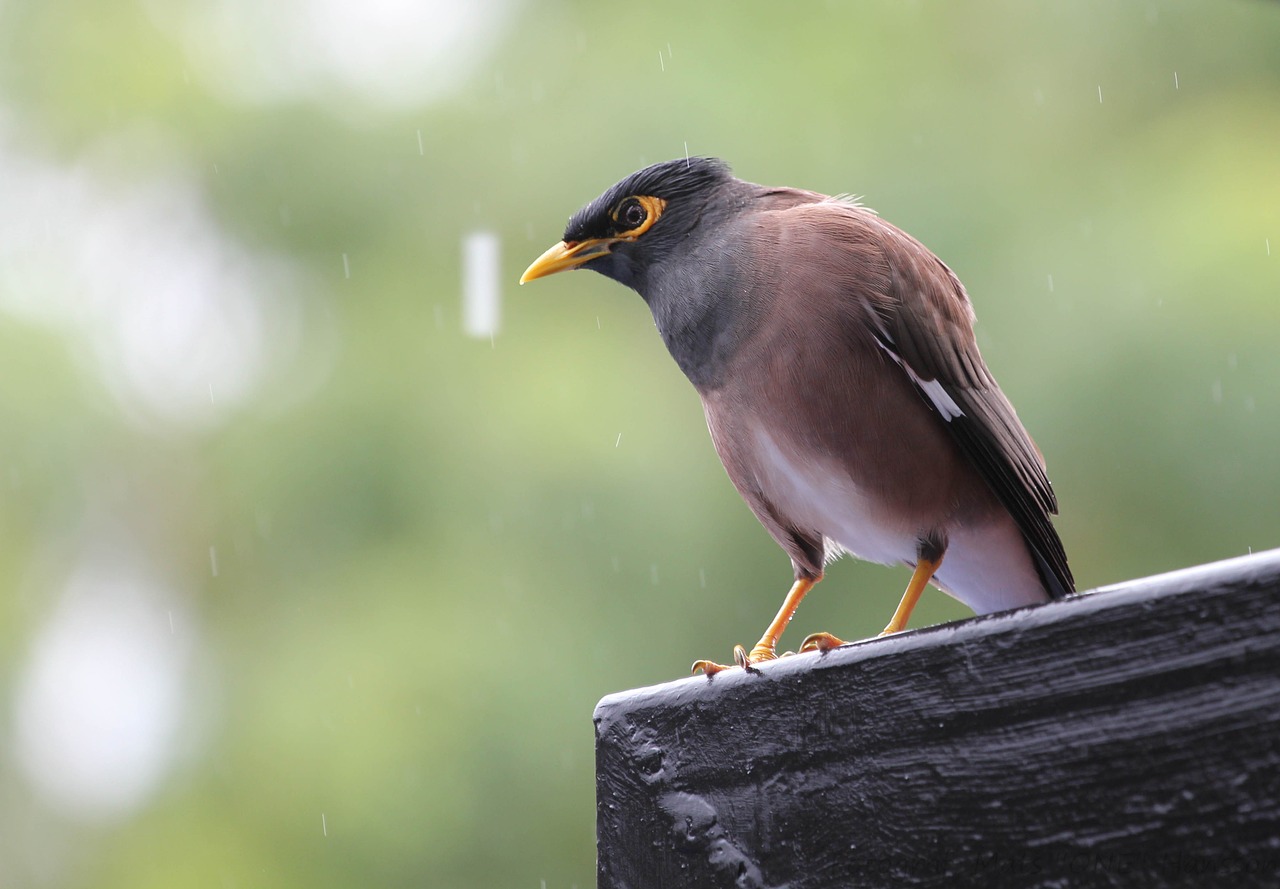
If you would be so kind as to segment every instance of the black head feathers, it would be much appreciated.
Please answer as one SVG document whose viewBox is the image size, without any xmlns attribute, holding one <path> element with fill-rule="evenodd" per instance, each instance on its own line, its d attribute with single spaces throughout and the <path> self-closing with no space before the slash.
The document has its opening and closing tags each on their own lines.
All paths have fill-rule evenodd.
<svg viewBox="0 0 1280 889">
<path fill-rule="evenodd" d="M 717 158 L 693 157 L 676 159 L 652 165 L 634 173 L 620 181 L 573 215 L 565 229 L 564 240 L 569 243 L 610 235 L 611 213 L 625 199 L 632 196 L 648 196 L 678 203 L 683 198 L 709 191 L 733 179 L 729 166 Z"/>
</svg>

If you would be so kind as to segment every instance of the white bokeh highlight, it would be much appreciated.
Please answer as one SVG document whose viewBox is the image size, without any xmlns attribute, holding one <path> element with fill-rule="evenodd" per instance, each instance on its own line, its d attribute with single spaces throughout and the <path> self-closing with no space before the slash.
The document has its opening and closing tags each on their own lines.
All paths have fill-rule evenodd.
<svg viewBox="0 0 1280 889">
<path fill-rule="evenodd" d="M 390 109 L 409 107 L 442 98 L 464 84 L 514 21 L 514 0 L 367 0 L 354 4 L 343 0 L 276 0 L 267 4 L 250 0 L 149 0 L 147 7 L 154 21 L 177 37 L 200 83 L 212 92 L 236 103 L 261 104 L 303 99 L 348 109 L 367 103 Z"/>
<path fill-rule="evenodd" d="M 272 359 L 297 344 L 299 319 L 292 295 L 296 286 L 294 266 L 286 260 L 244 247 L 228 237 L 212 216 L 198 183 L 175 163 L 157 170 L 150 179 L 120 185 L 98 174 L 91 163 L 57 165 L 10 149 L 0 128 L 0 182 L 4 183 L 0 221 L 0 310 L 30 322 L 52 325 L 77 335 L 92 372 L 134 417 L 190 427 L 212 426 L 253 393 Z"/>
<path fill-rule="evenodd" d="M 478 338 L 492 338 L 496 333 L 500 323 L 499 240 L 494 232 L 478 231 L 466 235 L 463 240 L 463 314 L 464 330 L 467 335 Z"/>
<path fill-rule="evenodd" d="M 190 620 L 173 593 L 131 564 L 113 561 L 91 561 L 79 566 L 67 584 L 55 609 L 36 635 L 13 689 L 13 749 L 20 771 L 46 807 L 78 820 L 103 820 L 131 814 L 150 797 L 175 760 L 193 644 Z"/>
</svg>

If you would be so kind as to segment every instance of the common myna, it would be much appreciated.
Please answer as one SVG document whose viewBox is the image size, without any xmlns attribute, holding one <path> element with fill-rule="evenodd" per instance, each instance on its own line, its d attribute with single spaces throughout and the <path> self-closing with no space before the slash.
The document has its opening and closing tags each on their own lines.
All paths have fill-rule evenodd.
<svg viewBox="0 0 1280 889">
<path fill-rule="evenodd" d="M 900 632 L 929 581 L 981 614 L 1062 598 L 1075 588 L 1063 547 L 1049 517 L 1058 510 L 1042 457 L 982 359 L 973 332 L 974 314 L 964 288 L 953 272 L 920 242 L 850 199 L 740 181 L 716 158 L 683 158 L 650 166 L 627 177 L 573 215 L 562 240 L 529 265 L 520 283 L 569 269 L 589 268 L 636 290 L 647 303 L 668 350 L 700 395 L 714 446 L 734 486 L 792 562 L 795 581 L 776 616 L 751 652 L 735 647 L 735 662 L 743 668 L 776 657 L 776 645 L 802 598 L 822 577 L 825 564 L 847 551 L 865 560 L 914 568 L 908 586 L 884 633 Z M 800 650 L 825 649 L 841 641 L 826 633 L 808 636 Z M 693 666 L 711 675 L 725 667 L 702 659 Z"/>
</svg>

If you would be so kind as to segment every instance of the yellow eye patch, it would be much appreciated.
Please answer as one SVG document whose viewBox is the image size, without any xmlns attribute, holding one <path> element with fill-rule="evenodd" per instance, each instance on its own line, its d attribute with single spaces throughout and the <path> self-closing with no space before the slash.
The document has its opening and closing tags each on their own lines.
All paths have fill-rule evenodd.
<svg viewBox="0 0 1280 889">
<path fill-rule="evenodd" d="M 648 230 L 658 220 L 668 203 L 665 199 L 644 195 L 627 197 L 611 212 L 611 217 L 620 230 L 616 238 L 634 240 Z"/>
</svg>

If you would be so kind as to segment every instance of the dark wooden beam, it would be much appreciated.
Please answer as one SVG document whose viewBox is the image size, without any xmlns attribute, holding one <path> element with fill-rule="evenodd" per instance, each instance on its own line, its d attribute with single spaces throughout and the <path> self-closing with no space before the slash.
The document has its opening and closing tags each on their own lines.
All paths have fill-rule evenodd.
<svg viewBox="0 0 1280 889">
<path fill-rule="evenodd" d="M 1105 588 L 1048 605 L 870 640 L 829 652 L 781 659 L 750 673 L 734 670 L 605 697 L 597 707 L 598 885 L 603 889 L 748 887 L 1083 886 L 1280 886 L 1280 549 Z"/>
</svg>

